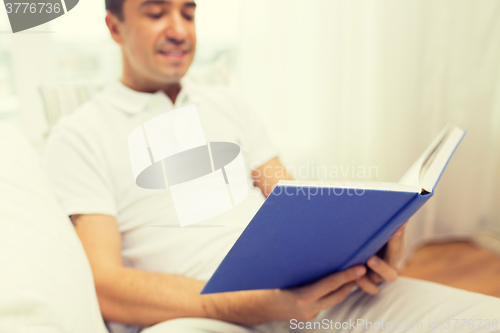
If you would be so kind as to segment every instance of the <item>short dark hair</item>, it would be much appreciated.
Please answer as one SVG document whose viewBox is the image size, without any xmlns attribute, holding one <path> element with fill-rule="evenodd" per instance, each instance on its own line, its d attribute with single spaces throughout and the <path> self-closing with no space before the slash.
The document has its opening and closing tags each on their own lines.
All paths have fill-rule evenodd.
<svg viewBox="0 0 500 333">
<path fill-rule="evenodd" d="M 105 4 L 106 10 L 112 13 L 117 16 L 120 20 L 123 20 L 123 5 L 125 1 L 126 0 L 105 0 Z"/>
</svg>

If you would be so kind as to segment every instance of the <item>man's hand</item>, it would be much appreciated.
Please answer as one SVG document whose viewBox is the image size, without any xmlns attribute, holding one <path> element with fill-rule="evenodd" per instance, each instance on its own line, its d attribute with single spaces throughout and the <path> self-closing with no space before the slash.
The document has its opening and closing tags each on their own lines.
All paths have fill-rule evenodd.
<svg viewBox="0 0 500 333">
<path fill-rule="evenodd" d="M 206 317 L 249 325 L 254 325 L 268 321 L 280 320 L 287 321 L 291 319 L 306 320 L 313 320 L 321 310 L 328 308 L 342 302 L 356 284 L 356 281 L 366 273 L 366 268 L 362 266 L 355 266 L 343 271 L 330 275 L 312 284 L 297 288 L 289 289 L 257 290 L 204 295 L 204 305 Z"/>
<path fill-rule="evenodd" d="M 280 180 L 294 180 L 288 173 L 285 167 L 281 163 L 278 157 L 275 157 L 257 168 L 252 170 L 252 177 L 254 182 L 254 186 L 258 187 L 261 191 L 263 195 L 267 198 Z"/>
<path fill-rule="evenodd" d="M 368 260 L 367 265 L 370 269 L 367 274 L 357 281 L 358 286 L 366 292 L 373 295 L 378 293 L 378 284 L 383 281 L 392 282 L 396 280 L 402 268 L 402 261 L 405 254 L 404 241 L 404 231 L 407 221 L 391 238 L 385 246 L 375 255 Z"/>
</svg>

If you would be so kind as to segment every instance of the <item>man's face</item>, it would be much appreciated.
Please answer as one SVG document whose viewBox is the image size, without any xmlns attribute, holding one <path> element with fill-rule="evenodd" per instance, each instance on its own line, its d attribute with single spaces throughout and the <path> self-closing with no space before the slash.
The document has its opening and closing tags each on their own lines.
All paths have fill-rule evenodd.
<svg viewBox="0 0 500 333">
<path fill-rule="evenodd" d="M 162 84 L 176 83 L 186 73 L 194 58 L 196 43 L 196 37 L 194 17 L 196 5 L 192 0 L 125 0 L 123 7 L 123 22 L 118 22 L 119 36 L 115 40 L 122 46 L 126 68 L 135 79 L 151 81 Z"/>
</svg>

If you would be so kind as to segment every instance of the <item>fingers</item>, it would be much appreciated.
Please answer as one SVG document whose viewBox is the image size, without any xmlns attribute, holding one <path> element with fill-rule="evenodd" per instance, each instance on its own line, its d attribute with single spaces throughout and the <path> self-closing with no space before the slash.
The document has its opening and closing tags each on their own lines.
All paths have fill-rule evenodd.
<svg viewBox="0 0 500 333">
<path fill-rule="evenodd" d="M 398 271 L 401 269 L 401 265 L 405 254 L 404 241 L 404 231 L 406 224 L 394 234 L 387 244 L 386 256 L 384 258 L 390 266 L 394 268 Z"/>
<path fill-rule="evenodd" d="M 356 283 L 362 290 L 371 295 L 375 295 L 378 293 L 379 289 L 377 285 L 377 282 L 375 282 L 366 275 L 356 280 Z"/>
<path fill-rule="evenodd" d="M 383 254 L 385 262 L 377 256 L 374 256 L 366 263 L 371 270 L 366 273 L 366 275 L 357 280 L 356 283 L 361 289 L 369 294 L 374 295 L 378 293 L 379 289 L 377 285 L 384 280 L 391 282 L 395 281 L 398 277 L 398 273 L 402 268 L 402 261 L 405 255 L 404 240 L 404 232 L 408 221 L 391 237 L 386 246 Z"/>
<path fill-rule="evenodd" d="M 337 273 L 328 276 L 310 285 L 305 286 L 301 288 L 301 292 L 310 294 L 313 298 L 318 299 L 340 288 L 344 285 L 357 279 L 362 276 L 366 273 L 366 267 L 359 265 Z"/>
<path fill-rule="evenodd" d="M 387 255 L 395 261 L 399 261 L 404 255 L 404 225 L 403 227 L 399 229 L 391 239 L 389 243 L 388 244 L 387 251 Z"/>
<path fill-rule="evenodd" d="M 394 282 L 397 278 L 398 276 L 398 272 L 386 262 L 382 260 L 378 257 L 377 256 L 373 256 L 368 260 L 367 264 L 370 269 L 375 273 L 379 275 L 382 279 L 390 282 Z"/>
<path fill-rule="evenodd" d="M 366 275 L 368 279 L 377 285 L 382 282 L 385 281 L 379 275 L 371 270 L 369 270 Z"/>
<path fill-rule="evenodd" d="M 356 282 L 349 282 L 338 289 L 325 296 L 318 301 L 318 306 L 322 309 L 328 308 L 340 303 L 347 297 L 353 288 L 356 284 Z"/>
</svg>

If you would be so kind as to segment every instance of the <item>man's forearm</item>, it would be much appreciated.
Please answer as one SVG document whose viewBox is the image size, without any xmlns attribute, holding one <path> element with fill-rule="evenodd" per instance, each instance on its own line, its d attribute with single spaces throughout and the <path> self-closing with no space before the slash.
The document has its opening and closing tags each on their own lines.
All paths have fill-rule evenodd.
<svg viewBox="0 0 500 333">
<path fill-rule="evenodd" d="M 97 293 L 101 309 L 104 319 L 123 323 L 147 326 L 171 319 L 182 317 L 207 317 L 207 312 L 204 308 L 202 296 L 198 294 L 203 287 L 204 282 L 182 276 L 142 271 L 126 267 L 118 267 L 103 271 L 104 277 L 94 273 Z"/>
<path fill-rule="evenodd" d="M 117 267 L 112 270 L 108 270 L 104 278 L 96 278 L 96 287 L 101 310 L 105 320 L 144 326 L 150 326 L 167 320 L 184 317 L 212 318 L 247 325 L 257 324 L 263 321 L 268 316 L 263 307 L 263 303 L 269 303 L 265 300 L 272 291 L 248 291 L 203 295 L 199 294 L 205 282 L 177 275 L 148 272 L 126 267 Z"/>
<path fill-rule="evenodd" d="M 242 292 L 205 295 L 198 295 L 205 282 L 177 275 L 142 271 L 124 266 L 121 255 L 121 235 L 116 221 L 113 216 L 97 214 L 87 215 L 72 215 L 71 218 L 87 255 L 93 274 L 101 310 L 103 317 L 107 320 L 144 326 L 152 325 L 167 320 L 182 317 L 206 317 L 240 323 L 253 323 L 257 318 L 261 321 L 268 318 L 268 313 L 263 318 L 258 311 L 262 311 L 262 304 L 253 304 L 257 296 L 263 293 Z"/>
</svg>

